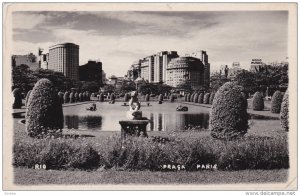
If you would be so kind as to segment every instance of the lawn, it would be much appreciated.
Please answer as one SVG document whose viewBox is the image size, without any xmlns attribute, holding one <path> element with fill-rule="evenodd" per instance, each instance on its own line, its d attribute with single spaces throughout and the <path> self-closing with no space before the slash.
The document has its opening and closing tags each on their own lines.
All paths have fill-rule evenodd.
<svg viewBox="0 0 300 196">
<path fill-rule="evenodd" d="M 98 168 L 97 170 L 88 171 L 74 170 L 37 170 L 19 167 L 14 170 L 15 183 L 20 184 L 120 184 L 129 183 L 152 184 L 166 183 L 177 184 L 191 183 L 198 184 L 221 183 L 256 183 L 279 182 L 286 182 L 288 174 L 288 169 L 256 170 L 222 171 L 218 170 L 212 171 L 203 170 L 199 171 L 151 171 L 147 170 L 141 171 L 122 171 L 122 168 L 117 169 L 113 168 L 109 169 Z M 273 138 L 279 141 L 283 140 L 287 140 L 287 133 L 281 130 L 279 120 L 252 119 L 248 121 L 250 127 L 245 137 L 248 138 Z M 149 137 L 156 136 L 173 138 L 190 142 L 199 138 L 204 142 L 211 142 L 210 132 L 207 130 L 196 130 L 191 131 L 169 132 L 163 132 L 155 131 L 149 132 Z M 108 138 L 112 139 L 120 136 L 120 131 L 78 131 L 74 130 L 70 131 L 65 130 L 66 133 L 75 132 L 81 134 L 93 135 L 94 137 L 84 139 L 84 142 L 92 144 L 102 144 Z M 37 141 L 28 137 L 25 132 L 25 126 L 17 122 L 21 119 L 14 119 L 14 138 L 16 144 L 23 141 Z M 79 110 L 88 106 L 84 104 L 75 106 L 65 107 L 64 111 L 70 112 Z M 197 111 L 200 106 L 188 106 L 193 111 Z M 107 145 L 113 145 L 111 142 Z M 107 110 L 109 106 L 105 106 Z M 117 107 L 115 105 L 111 107 Z"/>
</svg>

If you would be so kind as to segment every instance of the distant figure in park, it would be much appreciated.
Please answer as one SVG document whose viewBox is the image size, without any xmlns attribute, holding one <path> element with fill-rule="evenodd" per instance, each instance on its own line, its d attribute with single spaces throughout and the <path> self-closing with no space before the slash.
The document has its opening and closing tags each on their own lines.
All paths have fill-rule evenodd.
<svg viewBox="0 0 300 196">
<path fill-rule="evenodd" d="M 92 111 L 96 111 L 97 109 L 96 104 L 94 103 L 88 108 L 85 109 Z"/>
<path fill-rule="evenodd" d="M 140 111 L 139 110 L 141 106 L 139 100 L 138 102 L 137 94 L 138 96 L 137 91 L 132 91 L 131 93 L 131 97 L 129 101 L 129 110 L 126 114 L 127 118 L 131 120 L 138 120 L 142 119 L 142 112 Z"/>
</svg>

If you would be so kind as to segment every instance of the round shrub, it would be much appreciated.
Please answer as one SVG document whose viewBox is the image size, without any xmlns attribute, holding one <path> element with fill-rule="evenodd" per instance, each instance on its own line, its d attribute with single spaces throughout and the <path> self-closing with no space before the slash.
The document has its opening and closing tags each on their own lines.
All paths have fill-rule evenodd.
<svg viewBox="0 0 300 196">
<path fill-rule="evenodd" d="M 264 109 L 264 98 L 262 93 L 258 92 L 256 92 L 253 97 L 252 102 L 252 106 L 253 110 L 258 111 L 263 111 Z"/>
<path fill-rule="evenodd" d="M 78 92 L 75 92 L 74 96 L 75 102 L 78 102 L 79 100 L 79 96 Z"/>
<path fill-rule="evenodd" d="M 70 103 L 74 103 L 75 101 L 75 97 L 73 92 L 71 92 L 69 96 Z"/>
<path fill-rule="evenodd" d="M 70 99 L 69 97 L 70 95 L 68 91 L 66 91 L 64 95 L 64 103 L 69 103 Z"/>
<path fill-rule="evenodd" d="M 20 109 L 22 106 L 22 92 L 20 88 L 15 88 L 12 93 L 13 93 L 14 99 L 13 108 L 16 109 Z"/>
<path fill-rule="evenodd" d="M 150 101 L 150 96 L 151 95 L 147 94 L 145 96 L 145 101 L 148 101 L 146 102 Z"/>
<path fill-rule="evenodd" d="M 209 104 L 212 105 L 214 99 L 215 93 L 211 93 L 209 100 Z"/>
<path fill-rule="evenodd" d="M 64 102 L 64 93 L 60 91 L 59 90 L 58 95 L 59 99 L 62 105 Z"/>
<path fill-rule="evenodd" d="M 209 104 L 210 94 L 211 93 L 207 93 L 204 95 L 203 102 L 205 104 Z"/>
<path fill-rule="evenodd" d="M 99 101 L 102 102 L 104 101 L 104 94 L 102 93 L 100 93 L 99 97 Z"/>
<path fill-rule="evenodd" d="M 248 125 L 248 116 L 246 108 L 244 106 L 244 99 L 241 94 L 240 87 L 231 82 L 227 82 L 221 87 L 219 89 L 215 95 L 211 111 L 210 119 L 209 124 L 209 128 L 211 132 L 211 136 L 215 138 L 222 139 L 232 139 L 243 136 L 247 133 Z"/>
<path fill-rule="evenodd" d="M 25 103 L 26 108 L 28 103 L 28 102 L 30 94 L 31 94 L 32 90 L 28 91 L 28 92 L 26 96 Z"/>
<path fill-rule="evenodd" d="M 163 101 L 163 95 L 161 93 L 158 98 L 158 101 L 161 102 Z"/>
<path fill-rule="evenodd" d="M 194 96 L 193 101 L 194 103 L 198 103 L 199 94 L 197 92 Z"/>
<path fill-rule="evenodd" d="M 198 97 L 198 103 L 203 103 L 204 95 L 204 93 L 200 93 Z"/>
<path fill-rule="evenodd" d="M 288 91 L 286 91 L 283 98 L 281 106 L 280 116 L 281 124 L 282 129 L 286 131 L 289 131 L 289 98 Z"/>
<path fill-rule="evenodd" d="M 26 112 L 26 128 L 27 134 L 31 137 L 37 137 L 40 135 L 46 134 L 50 130 L 59 130 L 63 128 L 63 119 L 64 121 L 63 114 L 62 105 L 55 90 L 55 88 L 51 81 L 47 79 L 40 79 L 35 85 L 33 89 L 29 98 L 28 105 Z"/>
<path fill-rule="evenodd" d="M 80 102 L 84 101 L 83 100 L 83 93 L 79 93 L 78 96 Z"/>
<path fill-rule="evenodd" d="M 280 113 L 281 105 L 283 97 L 280 91 L 276 91 L 273 95 L 271 101 L 271 112 L 274 113 Z"/>
</svg>

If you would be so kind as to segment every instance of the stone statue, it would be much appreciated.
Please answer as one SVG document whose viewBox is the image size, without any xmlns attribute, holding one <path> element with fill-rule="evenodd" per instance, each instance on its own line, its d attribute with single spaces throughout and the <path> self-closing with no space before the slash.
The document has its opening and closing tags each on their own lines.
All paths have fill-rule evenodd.
<svg viewBox="0 0 300 196">
<path fill-rule="evenodd" d="M 138 96 L 137 91 L 132 91 L 130 96 L 131 96 L 130 100 L 129 101 L 129 111 L 127 111 L 126 115 L 129 120 L 141 120 L 142 118 L 142 111 L 139 111 L 140 107 L 140 102 L 138 101 L 137 94 Z"/>
</svg>

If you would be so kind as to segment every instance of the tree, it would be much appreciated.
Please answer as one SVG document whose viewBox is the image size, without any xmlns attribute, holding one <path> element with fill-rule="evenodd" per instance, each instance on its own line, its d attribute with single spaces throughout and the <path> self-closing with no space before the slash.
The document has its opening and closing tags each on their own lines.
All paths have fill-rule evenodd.
<svg viewBox="0 0 300 196">
<path fill-rule="evenodd" d="M 108 93 L 112 93 L 115 92 L 115 86 L 113 85 L 104 85 L 103 87 L 103 91 Z"/>
<path fill-rule="evenodd" d="M 21 64 L 22 65 L 12 67 L 12 89 L 18 88 L 22 89 L 23 92 L 26 93 L 33 88 L 34 85 L 36 81 L 35 77 L 32 74 L 32 72 L 27 65 Z"/>
</svg>

